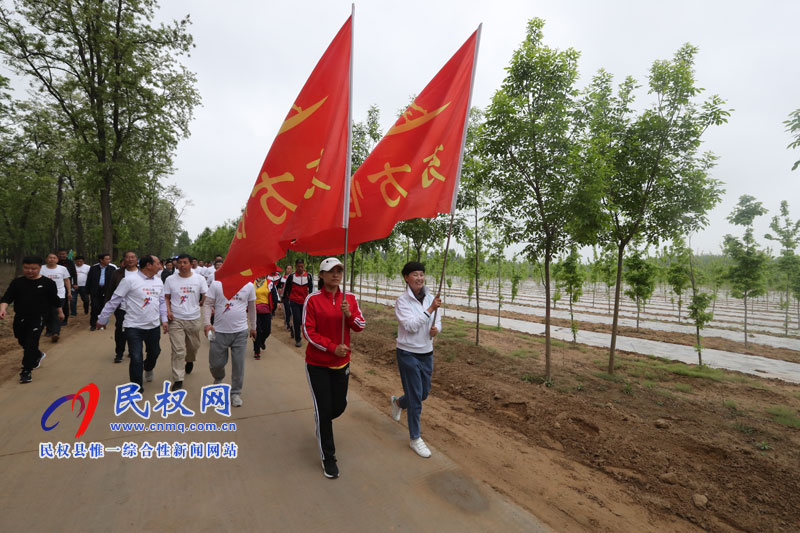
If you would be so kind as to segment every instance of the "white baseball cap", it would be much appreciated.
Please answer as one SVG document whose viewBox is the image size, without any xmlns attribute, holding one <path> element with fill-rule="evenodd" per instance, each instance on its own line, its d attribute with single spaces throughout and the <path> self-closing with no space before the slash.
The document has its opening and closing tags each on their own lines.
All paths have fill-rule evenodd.
<svg viewBox="0 0 800 533">
<path fill-rule="evenodd" d="M 332 270 L 335 266 L 343 266 L 341 262 L 335 257 L 331 257 L 324 260 L 320 263 L 320 271 L 328 271 Z"/>
</svg>

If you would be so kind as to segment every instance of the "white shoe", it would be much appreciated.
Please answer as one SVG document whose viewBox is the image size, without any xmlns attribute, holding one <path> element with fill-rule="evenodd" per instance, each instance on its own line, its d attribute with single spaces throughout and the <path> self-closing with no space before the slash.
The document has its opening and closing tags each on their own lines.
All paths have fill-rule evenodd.
<svg viewBox="0 0 800 533">
<path fill-rule="evenodd" d="M 431 454 L 430 450 L 421 438 L 410 441 L 410 448 L 416 452 L 420 456 L 424 458 L 430 458 Z"/>
<path fill-rule="evenodd" d="M 242 406 L 243 403 L 240 394 L 232 394 L 231 397 L 231 402 L 233 407 L 238 407 Z"/>
<path fill-rule="evenodd" d="M 42 360 L 46 357 L 46 353 L 42 352 L 39 358 L 35 367 L 32 368 L 34 369 L 38 369 L 41 365 Z"/>
<path fill-rule="evenodd" d="M 402 409 L 397 402 L 398 397 L 394 396 L 391 397 L 392 418 L 396 421 L 400 421 Z"/>
<path fill-rule="evenodd" d="M 153 371 L 145 371 L 145 377 L 146 381 L 151 382 L 152 382 L 153 378 Z"/>
</svg>

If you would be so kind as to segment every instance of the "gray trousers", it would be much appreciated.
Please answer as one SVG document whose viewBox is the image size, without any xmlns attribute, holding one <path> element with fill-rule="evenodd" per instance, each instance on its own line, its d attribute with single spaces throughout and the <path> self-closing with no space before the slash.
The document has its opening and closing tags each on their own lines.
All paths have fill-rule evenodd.
<svg viewBox="0 0 800 533">
<path fill-rule="evenodd" d="M 240 394 L 243 386 L 244 368 L 249 330 L 245 330 L 235 333 L 225 333 L 215 332 L 214 339 L 210 344 L 209 356 L 210 370 L 213 377 L 217 380 L 222 380 L 225 376 L 225 367 L 227 363 L 229 349 L 231 358 L 232 369 L 231 376 L 231 394 Z"/>
</svg>

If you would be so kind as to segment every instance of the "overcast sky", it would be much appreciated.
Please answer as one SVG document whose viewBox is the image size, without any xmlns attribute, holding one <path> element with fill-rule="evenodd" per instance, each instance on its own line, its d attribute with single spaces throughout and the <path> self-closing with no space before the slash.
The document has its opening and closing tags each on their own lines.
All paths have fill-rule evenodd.
<svg viewBox="0 0 800 533">
<path fill-rule="evenodd" d="M 545 42 L 556 49 L 572 47 L 582 53 L 579 63 L 582 86 L 601 67 L 614 74 L 617 82 L 630 74 L 645 86 L 647 71 L 655 59 L 669 59 L 684 42 L 699 46 L 696 67 L 699 86 L 722 96 L 734 110 L 728 124 L 708 131 L 704 148 L 721 157 L 712 175 L 725 183 L 725 198 L 711 214 L 709 228 L 692 238 L 695 250 L 719 253 L 723 235 L 740 232 L 724 220 L 742 194 L 752 194 L 771 211 L 757 226 L 757 235 L 762 238 L 782 199 L 789 200 L 793 218 L 800 218 L 800 169 L 791 173 L 792 162 L 800 158 L 800 150 L 786 150 L 790 139 L 783 122 L 800 104 L 800 39 L 797 32 L 800 2 L 793 0 L 768 2 L 722 1 L 583 1 L 363 0 L 356 3 L 354 53 L 353 120 L 363 120 L 371 103 L 380 106 L 384 131 L 412 94 L 417 94 L 481 22 L 483 29 L 472 105 L 484 108 L 502 81 L 512 53 L 524 38 L 527 19 L 543 17 Z M 170 19 L 190 14 L 196 48 L 185 64 L 196 73 L 203 102 L 191 127 L 192 137 L 179 145 L 173 182 L 183 189 L 193 204 L 186 209 L 183 222 L 191 236 L 239 215 L 277 130 L 314 65 L 350 13 L 351 1 L 325 0 L 287 2 L 259 1 L 163 0 L 159 18 Z M 641 92 L 639 103 L 651 101 L 646 93 Z"/>
</svg>

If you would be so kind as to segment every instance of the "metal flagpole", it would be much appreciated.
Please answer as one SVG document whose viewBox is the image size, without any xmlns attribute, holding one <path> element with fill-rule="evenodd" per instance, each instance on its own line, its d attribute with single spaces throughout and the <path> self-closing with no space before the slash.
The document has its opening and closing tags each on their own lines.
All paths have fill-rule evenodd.
<svg viewBox="0 0 800 533">
<path fill-rule="evenodd" d="M 450 211 L 451 215 L 441 277 L 436 297 L 440 297 L 443 285 L 448 254 L 454 220 L 456 204 L 460 181 L 460 177 L 463 163 L 463 155 L 465 147 L 470 115 L 471 106 L 480 40 L 482 28 L 482 22 L 478 27 L 477 32 L 470 85 L 470 89 L 461 146 L 461 155 L 458 166 L 456 177 L 456 184 L 454 188 Z M 438 307 L 433 314 L 433 324 L 435 325 L 438 312 Z"/>
<path fill-rule="evenodd" d="M 343 302 L 346 302 L 347 268 L 348 245 L 349 223 L 349 208 L 352 164 L 352 92 L 354 37 L 354 22 L 355 4 L 351 4 L 351 31 L 349 73 L 348 106 L 348 130 L 347 153 L 345 176 L 345 184 L 343 192 L 344 196 L 343 204 L 342 223 L 345 230 L 344 243 L 344 255 L 342 279 L 342 286 Z M 346 318 L 343 313 L 342 320 L 341 340 L 344 344 L 346 323 Z"/>
</svg>

